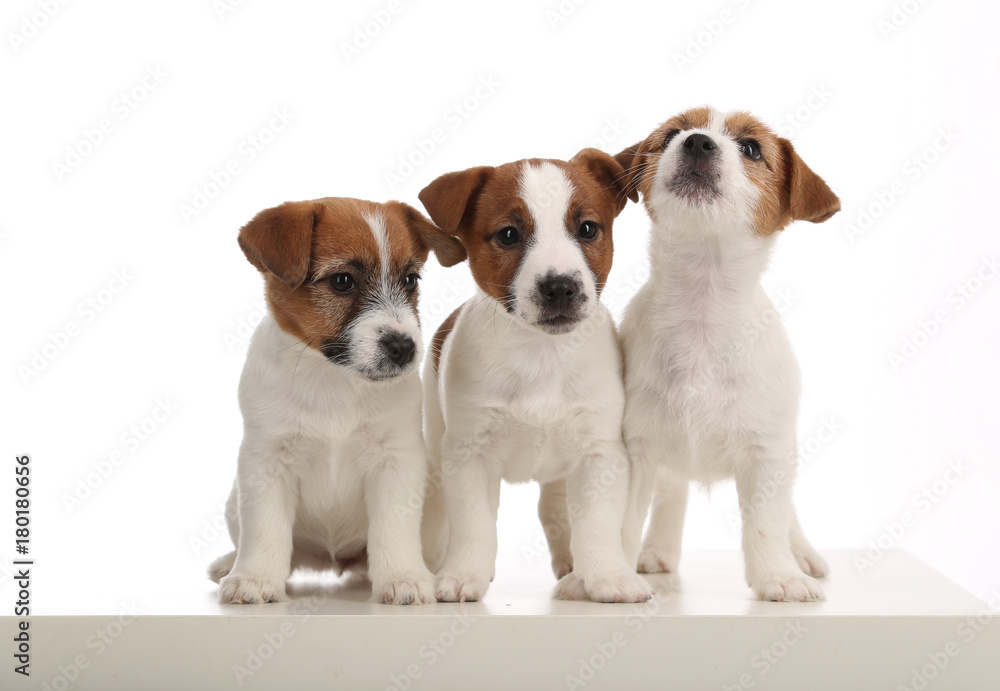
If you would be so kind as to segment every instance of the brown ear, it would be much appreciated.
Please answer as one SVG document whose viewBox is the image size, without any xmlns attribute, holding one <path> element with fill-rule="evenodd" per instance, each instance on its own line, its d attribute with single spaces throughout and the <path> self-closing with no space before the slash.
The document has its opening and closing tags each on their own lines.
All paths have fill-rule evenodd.
<svg viewBox="0 0 1000 691">
<path fill-rule="evenodd" d="M 240 230 L 238 242 L 247 258 L 259 271 L 271 273 L 293 290 L 299 287 L 307 278 L 310 263 L 313 232 L 320 210 L 320 205 L 311 201 L 290 202 L 260 212 Z"/>
<path fill-rule="evenodd" d="M 613 157 L 622 168 L 622 172 L 620 178 L 623 189 L 629 192 L 628 197 L 634 201 L 638 201 L 638 190 L 641 179 L 645 171 L 645 159 L 639 155 L 644 140 L 624 149 Z"/>
<path fill-rule="evenodd" d="M 463 226 L 463 220 L 471 211 L 476 198 L 492 174 L 494 169 L 488 166 L 480 166 L 457 172 L 447 173 L 437 178 L 420 192 L 418 196 L 434 223 L 438 225 L 445 234 L 456 237 Z"/>
<path fill-rule="evenodd" d="M 617 204 L 617 212 L 620 213 L 628 200 L 635 202 L 639 199 L 637 190 L 627 182 L 624 166 L 614 157 L 604 152 L 594 148 L 585 148 L 578 153 L 570 160 L 571 164 L 578 164 L 583 166 L 606 188 L 614 191 Z"/>
<path fill-rule="evenodd" d="M 782 151 L 786 168 L 786 183 L 788 194 L 787 213 L 794 220 L 803 220 L 819 223 L 827 220 L 841 209 L 840 200 L 824 181 L 808 167 L 795 151 L 788 139 L 778 138 Z"/>
<path fill-rule="evenodd" d="M 433 251 L 438 261 L 442 266 L 450 267 L 466 259 L 467 255 L 465 248 L 460 241 L 444 232 L 415 208 L 403 202 L 388 202 L 392 204 L 397 204 L 406 217 L 407 224 L 415 233 L 421 245 Z"/>
</svg>

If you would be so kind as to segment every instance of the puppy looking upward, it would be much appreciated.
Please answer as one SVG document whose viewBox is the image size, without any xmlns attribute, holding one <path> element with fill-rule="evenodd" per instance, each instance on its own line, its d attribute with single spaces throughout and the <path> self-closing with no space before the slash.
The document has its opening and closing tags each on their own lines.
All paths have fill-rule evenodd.
<svg viewBox="0 0 1000 691">
<path fill-rule="evenodd" d="M 432 463 L 439 458 L 450 534 L 444 565 L 438 572 L 437 598 L 444 601 L 479 600 L 494 575 L 497 546 L 497 516 L 501 479 L 520 483 L 535 479 L 543 485 L 540 512 L 547 528 L 560 597 L 613 601 L 644 601 L 652 595 L 648 584 L 635 573 L 638 543 L 622 548 L 622 530 L 630 477 L 621 431 L 624 402 L 620 350 L 614 323 L 599 297 L 612 263 L 612 223 L 625 204 L 619 163 L 603 152 L 587 148 L 568 162 L 534 159 L 449 173 L 434 181 L 418 195 L 436 224 L 464 244 L 478 289 L 475 296 L 447 319 L 434 339 L 435 357 L 429 358 L 424 377 L 428 443 Z"/>
<path fill-rule="evenodd" d="M 421 556 L 421 507 L 412 500 L 422 495 L 428 464 L 421 430 L 420 333 L 417 312 L 417 280 L 431 248 L 445 266 L 465 259 L 464 249 L 413 208 L 398 202 L 380 204 L 352 199 L 328 198 L 284 204 L 261 212 L 240 231 L 239 243 L 248 260 L 264 275 L 269 312 L 253 335 L 238 391 L 245 432 L 238 459 L 237 475 L 225 512 L 235 550 L 213 562 L 209 575 L 220 584 L 220 600 L 230 603 L 260 603 L 285 599 L 285 580 L 296 567 L 329 568 L 367 565 L 375 601 L 398 604 L 434 602 L 434 581 Z"/>
<path fill-rule="evenodd" d="M 761 329 L 752 327 L 775 308 L 759 283 L 778 232 L 796 219 L 823 223 L 841 208 L 837 196 L 802 160 L 788 141 L 777 136 L 756 118 L 744 112 L 723 113 L 700 107 L 671 118 L 643 141 L 618 154 L 630 189 L 640 191 L 652 222 L 650 279 L 628 306 L 621 327 L 626 367 L 625 437 L 639 489 L 630 521 L 638 534 L 650 500 L 651 475 L 656 474 L 652 519 L 638 565 L 643 572 L 677 571 L 689 479 L 708 484 L 735 476 L 743 522 L 743 546 L 747 581 L 760 599 L 810 601 L 824 597 L 815 577 L 827 575 L 827 565 L 803 536 L 791 500 L 797 461 L 796 426 L 800 383 L 792 348 L 780 322 Z"/>
</svg>

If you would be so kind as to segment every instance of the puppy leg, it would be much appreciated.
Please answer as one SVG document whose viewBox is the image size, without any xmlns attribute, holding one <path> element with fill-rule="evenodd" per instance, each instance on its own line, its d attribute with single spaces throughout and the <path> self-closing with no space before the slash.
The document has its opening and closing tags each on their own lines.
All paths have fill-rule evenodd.
<svg viewBox="0 0 1000 691">
<path fill-rule="evenodd" d="M 235 479 L 225 507 L 225 517 L 229 534 L 234 546 L 238 545 L 239 539 L 238 494 L 237 480 Z M 209 567 L 208 572 L 210 579 L 217 583 L 231 571 L 236 559 L 236 550 L 214 560 Z"/>
<path fill-rule="evenodd" d="M 792 553 L 789 538 L 793 518 L 792 489 L 795 473 L 794 453 L 777 456 L 752 455 L 736 472 L 736 482 L 743 524 L 743 549 L 748 583 L 760 599 L 774 601 L 813 601 L 825 598 L 818 582 L 800 569 Z"/>
<path fill-rule="evenodd" d="M 558 580 L 572 571 L 573 565 L 570 544 L 571 529 L 569 519 L 566 494 L 566 484 L 564 480 L 541 483 L 538 513 L 549 547 L 553 572 Z"/>
<path fill-rule="evenodd" d="M 661 468 L 656 477 L 650 525 L 638 561 L 638 571 L 644 573 L 677 573 L 680 556 L 684 522 L 689 490 L 689 484 L 687 480 L 678 477 L 671 471 Z"/>
<path fill-rule="evenodd" d="M 622 536 L 623 547 L 628 563 L 636 565 L 639 558 L 643 528 L 652 498 L 655 476 L 655 470 L 649 457 L 644 451 L 644 443 L 627 444 L 627 450 L 629 455 L 630 475 L 628 505 L 623 525 Z"/>
<path fill-rule="evenodd" d="M 496 526 L 501 478 L 488 470 L 482 461 L 471 461 L 457 467 L 453 476 L 446 484 L 446 501 L 448 509 L 449 539 L 447 555 L 438 576 L 436 594 L 439 601 L 458 602 L 481 600 L 494 576 L 497 550 L 497 530 Z"/>
<path fill-rule="evenodd" d="M 423 515 L 421 525 L 421 539 L 424 561 L 430 571 L 434 573 L 438 571 L 444 559 L 448 541 L 447 518 L 443 489 L 430 483 L 424 503 Z"/>
<path fill-rule="evenodd" d="M 281 447 L 273 454 L 258 450 L 250 451 L 246 442 L 241 449 L 237 479 L 238 493 L 239 531 L 236 558 L 231 571 L 220 580 L 220 600 L 225 603 L 246 604 L 281 601 L 286 599 L 285 582 L 290 573 L 293 542 L 292 533 L 298 496 L 294 480 L 286 475 L 285 464 L 291 460 L 282 454 L 286 451 Z"/>
<path fill-rule="evenodd" d="M 426 604 L 434 602 L 434 578 L 424 563 L 421 546 L 421 519 L 423 508 L 421 490 L 426 479 L 426 461 L 422 453 L 417 458 L 405 456 L 403 452 L 393 452 L 388 457 L 377 459 L 365 482 L 365 492 L 369 524 L 368 543 L 368 572 L 372 585 L 372 600 L 387 604 Z M 399 441 L 399 448 L 423 448 L 422 439 Z"/>
<path fill-rule="evenodd" d="M 790 533 L 790 541 L 792 552 L 802 570 L 807 574 L 816 578 L 823 578 L 829 575 L 830 571 L 826 561 L 812 546 L 804 535 L 793 506 Z"/>
<path fill-rule="evenodd" d="M 579 599 L 582 594 L 591 600 L 603 602 L 644 602 L 652 596 L 652 588 L 635 570 L 635 566 L 627 560 L 622 543 L 622 534 L 629 497 L 630 472 L 623 444 L 620 439 L 615 442 L 599 442 L 594 454 L 586 456 L 567 481 L 567 493 L 572 521 L 571 542 L 574 571 L 562 578 L 557 586 L 556 596 L 562 599 Z"/>
</svg>

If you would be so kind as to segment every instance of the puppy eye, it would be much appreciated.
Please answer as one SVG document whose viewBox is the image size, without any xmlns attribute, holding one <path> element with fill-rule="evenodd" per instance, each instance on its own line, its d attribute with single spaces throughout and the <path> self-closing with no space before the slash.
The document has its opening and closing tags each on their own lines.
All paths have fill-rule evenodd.
<svg viewBox="0 0 1000 691">
<path fill-rule="evenodd" d="M 599 231 L 599 227 L 595 222 L 589 221 L 584 221 L 579 227 L 578 234 L 581 239 L 590 240 L 594 239 L 597 235 Z"/>
<path fill-rule="evenodd" d="M 668 131 L 665 137 L 664 141 L 661 146 L 661 150 L 666 150 L 672 140 L 680 133 L 680 129 L 673 129 Z"/>
<path fill-rule="evenodd" d="M 337 292 L 345 293 L 355 289 L 357 286 L 354 277 L 348 273 L 336 273 L 330 277 L 329 281 L 332 289 Z"/>
<path fill-rule="evenodd" d="M 759 160 L 762 155 L 760 145 L 755 139 L 741 139 L 738 143 L 741 148 L 744 155 L 753 160 Z"/>
<path fill-rule="evenodd" d="M 517 244 L 521 238 L 521 234 L 519 230 L 511 225 L 498 230 L 497 237 L 497 241 L 504 246 L 511 247 Z"/>
<path fill-rule="evenodd" d="M 411 273 L 406 275 L 403 282 L 404 288 L 407 292 L 413 292 L 416 288 L 418 284 L 419 279 L 419 275 L 415 273 Z"/>
</svg>

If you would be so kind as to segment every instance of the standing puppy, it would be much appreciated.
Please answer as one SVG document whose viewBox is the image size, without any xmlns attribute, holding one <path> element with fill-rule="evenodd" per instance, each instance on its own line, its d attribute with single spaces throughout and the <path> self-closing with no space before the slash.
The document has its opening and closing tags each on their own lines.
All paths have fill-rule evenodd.
<svg viewBox="0 0 1000 691">
<path fill-rule="evenodd" d="M 735 475 L 743 523 L 743 547 L 748 583 L 762 600 L 820 600 L 824 594 L 814 578 L 826 576 L 827 565 L 805 539 L 792 506 L 792 487 L 797 465 L 796 422 L 800 384 L 792 349 L 782 326 L 770 319 L 775 309 L 760 284 L 777 232 L 796 219 L 823 223 L 841 208 L 837 196 L 798 156 L 791 145 L 744 111 L 724 114 L 700 107 L 671 118 L 645 140 L 619 154 L 630 189 L 640 190 L 652 222 L 650 279 L 628 306 L 621 328 L 626 365 L 627 408 L 624 433 L 639 487 L 631 526 L 638 534 L 649 503 L 653 472 L 656 476 L 652 520 L 638 564 L 642 572 L 677 571 L 689 479 L 709 484 Z"/>
<path fill-rule="evenodd" d="M 556 594 L 564 598 L 636 602 L 651 597 L 649 585 L 635 573 L 638 542 L 623 551 L 622 536 L 630 476 L 621 430 L 624 401 L 621 355 L 613 320 L 598 299 L 612 265 L 612 223 L 627 201 L 622 189 L 622 167 L 608 154 L 587 148 L 568 162 L 534 159 L 452 173 L 440 177 L 418 195 L 434 221 L 448 235 L 458 236 L 467 251 L 478 294 L 449 317 L 437 333 L 425 371 L 427 430 L 432 462 L 438 451 L 450 535 L 444 564 L 438 572 L 437 597 L 443 601 L 480 600 L 494 575 L 497 546 L 496 524 L 501 480 L 542 482 L 541 511 L 560 582 Z"/>
<path fill-rule="evenodd" d="M 419 272 L 431 247 L 445 266 L 465 259 L 462 245 L 444 235 L 416 210 L 399 202 L 380 204 L 352 199 L 330 198 L 285 204 L 262 212 L 240 230 L 239 243 L 248 260 L 264 274 L 269 313 L 254 332 L 239 387 L 239 400 L 245 423 L 237 476 L 225 511 L 235 550 L 213 562 L 209 575 L 219 583 L 222 602 L 256 604 L 285 599 L 285 581 L 295 567 L 330 568 L 367 564 L 375 601 L 397 604 L 434 602 L 434 581 L 421 556 L 419 501 L 428 469 L 421 428 L 420 333 L 416 309 Z"/>
</svg>

